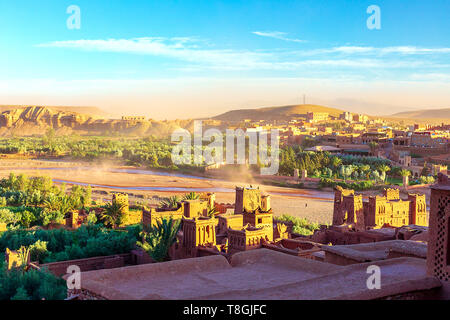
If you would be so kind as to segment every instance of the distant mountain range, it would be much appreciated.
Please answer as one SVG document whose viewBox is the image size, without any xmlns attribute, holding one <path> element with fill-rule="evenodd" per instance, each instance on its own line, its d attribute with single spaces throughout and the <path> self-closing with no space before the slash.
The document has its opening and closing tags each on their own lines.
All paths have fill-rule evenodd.
<svg viewBox="0 0 450 320">
<path fill-rule="evenodd" d="M 124 121 L 117 119 L 107 119 L 98 116 L 100 109 L 95 108 L 83 109 L 80 107 L 50 107 L 32 106 L 30 107 L 16 107 L 14 108 L 6 107 L 6 111 L 0 112 L 0 136 L 12 136 L 10 135 L 23 136 L 40 135 L 44 134 L 50 129 L 54 129 L 57 134 L 78 134 L 82 135 L 86 134 L 95 135 L 120 133 L 122 134 L 136 136 L 146 136 L 153 135 L 157 137 L 167 137 L 176 129 L 181 127 L 183 128 L 192 129 L 194 120 L 155 121 L 157 120 L 139 121 Z M 73 110 L 79 111 L 83 110 L 89 113 L 83 113 L 72 111 Z"/>
<path fill-rule="evenodd" d="M 51 128 L 55 130 L 57 134 L 110 134 L 118 133 L 135 136 L 144 136 L 153 135 L 159 137 L 168 137 L 176 129 L 181 127 L 192 131 L 194 119 L 158 121 L 154 120 L 136 121 L 125 121 L 118 119 L 107 118 L 108 114 L 97 107 L 53 107 L 31 106 L 0 106 L 0 136 L 9 136 L 13 135 L 20 136 L 41 135 Z M 330 115 L 338 117 L 344 110 L 317 105 L 289 105 L 291 106 L 269 107 L 250 109 L 232 110 L 214 117 L 210 119 L 226 121 L 241 121 L 245 119 L 256 120 L 288 120 L 306 116 L 307 112 L 326 112 Z M 423 123 L 433 123 L 450 122 L 450 108 L 445 109 L 421 110 L 402 112 L 380 118 L 397 121 L 403 121 L 410 124 L 418 122 Z"/>
<path fill-rule="evenodd" d="M 345 110 L 318 105 L 304 104 L 306 105 L 295 105 L 249 109 L 232 110 L 214 117 L 212 119 L 227 121 L 241 121 L 245 119 L 254 120 L 283 120 L 301 117 L 305 117 L 308 112 L 326 112 L 335 117 L 339 116 Z M 445 109 L 416 110 L 414 111 L 400 112 L 392 115 L 380 116 L 370 116 L 370 111 L 368 114 L 370 118 L 379 118 L 396 121 L 403 121 L 404 123 L 411 124 L 417 122 L 435 124 L 443 122 L 450 123 L 450 108 Z"/>
<path fill-rule="evenodd" d="M 444 108 L 442 109 L 437 109 L 419 110 L 402 112 L 396 113 L 390 116 L 391 117 L 401 118 L 416 119 L 439 119 L 446 120 L 450 119 L 450 108 Z"/>
</svg>

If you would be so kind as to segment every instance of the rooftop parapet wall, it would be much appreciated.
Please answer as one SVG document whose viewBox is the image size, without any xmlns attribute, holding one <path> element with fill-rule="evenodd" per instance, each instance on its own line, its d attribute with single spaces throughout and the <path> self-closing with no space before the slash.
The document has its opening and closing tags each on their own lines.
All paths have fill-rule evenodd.
<svg viewBox="0 0 450 320">
<path fill-rule="evenodd" d="M 450 279 L 450 180 L 447 175 L 439 173 L 437 183 L 431 187 L 430 211 L 429 224 L 427 267 L 427 274 L 434 276 L 443 281 L 448 282 Z"/>
<path fill-rule="evenodd" d="M 206 200 L 196 199 L 198 200 L 187 200 L 183 201 L 184 207 L 184 216 L 188 218 L 192 218 L 202 216 L 206 216 L 208 211 L 209 206 L 209 202 L 210 201 Z"/>
<path fill-rule="evenodd" d="M 144 210 L 143 213 L 143 224 L 155 226 L 155 224 L 156 226 L 158 221 L 162 221 L 162 219 L 169 219 L 171 218 L 175 220 L 179 220 L 182 219 L 184 211 L 184 204 L 182 204 L 178 209 L 174 210 L 158 210 L 153 208 L 149 211 Z"/>
<path fill-rule="evenodd" d="M 400 198 L 400 196 L 399 189 L 387 188 L 386 187 L 383 191 L 383 196 L 387 198 L 385 199 L 389 201 L 392 200 L 399 200 Z"/>
</svg>

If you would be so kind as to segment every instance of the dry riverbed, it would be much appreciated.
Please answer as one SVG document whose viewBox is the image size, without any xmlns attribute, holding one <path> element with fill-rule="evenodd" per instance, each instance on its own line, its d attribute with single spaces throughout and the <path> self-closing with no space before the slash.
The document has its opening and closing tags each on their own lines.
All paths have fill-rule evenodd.
<svg viewBox="0 0 450 320">
<path fill-rule="evenodd" d="M 116 191 L 132 193 L 138 200 L 142 197 L 151 203 L 156 204 L 158 197 L 165 197 L 176 194 L 180 195 L 192 191 L 200 192 L 211 191 L 216 193 L 217 202 L 234 203 L 234 187 L 252 184 L 254 187 L 258 186 L 266 193 L 271 194 L 271 200 L 275 215 L 288 214 L 299 217 L 304 217 L 314 222 L 331 224 L 333 205 L 333 193 L 312 190 L 296 189 L 260 185 L 247 181 L 228 181 L 217 179 L 198 177 L 173 173 L 169 174 L 160 172 L 128 167 L 122 167 L 104 164 L 96 165 L 84 162 L 73 162 L 30 160 L 0 160 L 0 178 L 6 177 L 12 172 L 18 174 L 23 173 L 29 176 L 50 176 L 57 183 L 65 182 L 69 185 L 74 183 L 92 185 L 94 197 L 108 199 L 107 195 L 101 195 L 99 191 L 111 192 Z"/>
</svg>

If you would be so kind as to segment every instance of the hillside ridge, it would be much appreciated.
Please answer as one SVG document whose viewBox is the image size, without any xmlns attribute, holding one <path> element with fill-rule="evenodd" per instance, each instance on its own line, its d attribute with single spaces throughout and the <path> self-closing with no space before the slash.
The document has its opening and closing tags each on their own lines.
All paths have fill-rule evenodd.
<svg viewBox="0 0 450 320">
<path fill-rule="evenodd" d="M 326 112 L 333 116 L 337 116 L 345 111 L 344 110 L 318 105 L 306 104 L 304 105 L 293 105 L 269 107 L 265 107 L 252 109 L 246 109 L 232 110 L 214 117 L 212 119 L 228 121 L 241 121 L 245 119 L 256 120 L 285 120 L 288 118 L 305 117 L 308 112 Z"/>
<path fill-rule="evenodd" d="M 413 119 L 421 119 L 425 118 L 432 119 L 436 119 L 440 118 L 445 119 L 450 119 L 450 108 L 444 108 L 440 109 L 425 109 L 409 111 L 401 112 L 393 114 L 390 117 L 408 118 Z"/>
</svg>

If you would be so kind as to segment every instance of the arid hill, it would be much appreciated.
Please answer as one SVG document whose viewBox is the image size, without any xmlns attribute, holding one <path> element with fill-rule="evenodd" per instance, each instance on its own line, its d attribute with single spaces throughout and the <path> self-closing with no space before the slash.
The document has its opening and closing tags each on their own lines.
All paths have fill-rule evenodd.
<svg viewBox="0 0 450 320">
<path fill-rule="evenodd" d="M 46 106 L 46 108 L 51 109 L 56 111 L 69 112 L 79 113 L 89 115 L 95 117 L 109 117 L 112 115 L 107 112 L 97 107 L 74 106 Z M 31 107 L 32 106 L 22 105 L 0 105 L 0 113 L 6 111 L 25 108 L 27 107 Z"/>
<path fill-rule="evenodd" d="M 62 111 L 54 108 L 40 107 L 22 107 L 5 111 L 0 114 L 0 136 L 10 136 L 12 135 L 21 136 L 42 135 L 50 129 L 54 129 L 57 134 L 97 134 L 99 135 L 117 133 L 133 136 L 142 136 L 153 135 L 159 137 L 167 137 L 176 129 L 181 127 L 191 129 L 193 125 L 193 120 L 182 120 L 166 121 L 146 120 L 140 121 L 109 119 L 105 119 L 86 114 L 69 111 Z"/>
<path fill-rule="evenodd" d="M 308 112 L 326 112 L 333 116 L 337 116 L 344 111 L 343 110 L 317 105 L 311 105 L 308 104 L 304 105 L 297 105 L 273 107 L 269 107 L 254 109 L 248 109 L 234 110 L 224 113 L 213 118 L 214 119 L 226 121 L 241 121 L 245 119 L 256 120 L 286 120 L 290 118 L 305 117 Z"/>
<path fill-rule="evenodd" d="M 439 109 L 421 110 L 411 111 L 396 113 L 390 116 L 391 117 L 405 118 L 414 119 L 439 119 L 446 120 L 450 119 L 450 108 L 442 108 L 444 109 Z"/>
</svg>

